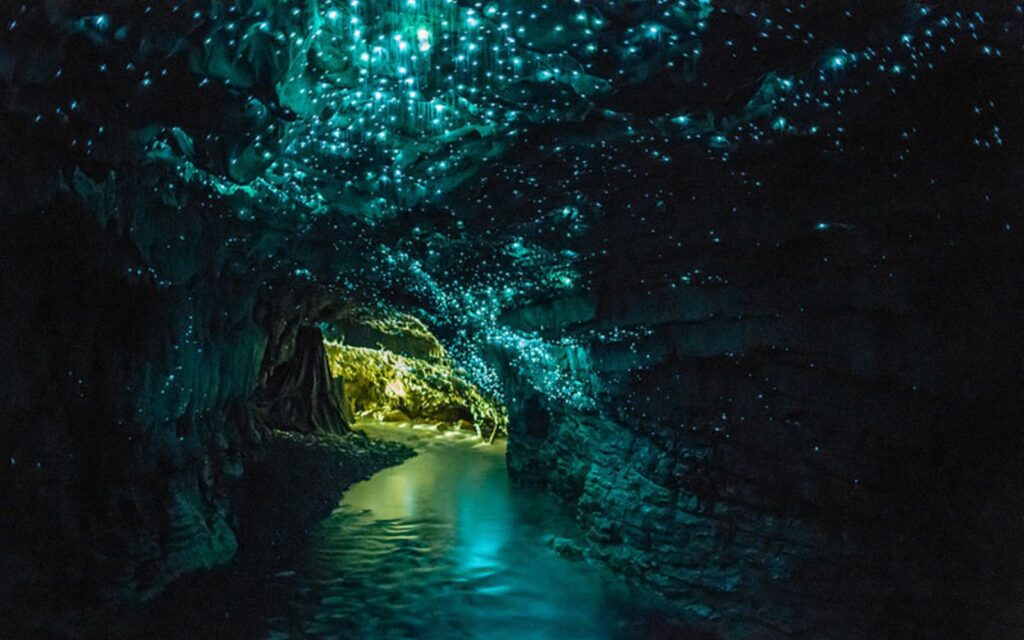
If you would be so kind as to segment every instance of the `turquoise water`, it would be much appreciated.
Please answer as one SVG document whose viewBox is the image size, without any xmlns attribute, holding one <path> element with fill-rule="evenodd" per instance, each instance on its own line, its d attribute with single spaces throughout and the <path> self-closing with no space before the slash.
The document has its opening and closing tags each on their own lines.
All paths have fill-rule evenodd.
<svg viewBox="0 0 1024 640">
<path fill-rule="evenodd" d="M 547 545 L 552 536 L 580 539 L 578 529 L 549 494 L 509 484 L 502 444 L 489 446 L 470 436 L 406 427 L 363 425 L 371 436 L 403 441 L 418 449 L 419 455 L 351 487 L 338 507 L 312 534 L 304 554 L 261 586 L 275 604 L 264 615 L 259 632 L 270 638 L 485 638 L 544 639 L 649 637 L 659 625 L 657 598 L 630 585 L 601 566 L 564 558 Z"/>
</svg>

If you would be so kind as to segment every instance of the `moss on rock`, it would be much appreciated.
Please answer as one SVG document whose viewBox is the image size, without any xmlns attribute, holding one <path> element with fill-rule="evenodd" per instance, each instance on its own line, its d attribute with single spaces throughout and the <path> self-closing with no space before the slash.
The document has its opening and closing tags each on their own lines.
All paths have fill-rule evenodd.
<svg viewBox="0 0 1024 640">
<path fill-rule="evenodd" d="M 504 433 L 507 426 L 507 412 L 503 406 L 487 397 L 444 357 L 432 361 L 398 354 L 385 350 L 345 345 L 337 342 L 326 342 L 325 347 L 332 375 L 341 383 L 354 415 L 382 421 L 410 421 L 435 423 L 440 427 L 475 429 L 479 434 L 489 436 L 495 429 Z"/>
</svg>

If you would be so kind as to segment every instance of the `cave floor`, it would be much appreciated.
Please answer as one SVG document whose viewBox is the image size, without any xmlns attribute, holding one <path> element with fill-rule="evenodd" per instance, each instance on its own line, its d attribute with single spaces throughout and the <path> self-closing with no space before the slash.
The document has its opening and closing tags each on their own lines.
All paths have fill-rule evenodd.
<svg viewBox="0 0 1024 640">
<path fill-rule="evenodd" d="M 582 536 L 573 520 L 550 494 L 509 482 L 502 441 L 491 445 L 463 432 L 438 432 L 435 428 L 361 423 L 356 427 L 374 438 L 401 442 L 416 449 L 418 455 L 350 487 L 335 510 L 312 530 L 305 544 L 283 564 L 261 574 L 240 572 L 235 579 L 219 584 L 208 612 L 193 610 L 160 624 L 165 638 L 216 632 L 219 637 L 314 638 L 621 638 L 674 637 L 669 608 L 657 596 L 627 582 L 604 567 L 580 558 Z"/>
</svg>

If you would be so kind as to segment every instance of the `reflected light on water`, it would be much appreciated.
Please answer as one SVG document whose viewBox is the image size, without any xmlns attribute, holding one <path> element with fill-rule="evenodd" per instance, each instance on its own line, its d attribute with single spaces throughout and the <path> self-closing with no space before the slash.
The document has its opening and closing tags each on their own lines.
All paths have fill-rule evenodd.
<svg viewBox="0 0 1024 640">
<path fill-rule="evenodd" d="M 620 638 L 640 614 L 637 603 L 653 604 L 657 599 L 630 587 L 602 567 L 566 560 L 546 545 L 550 536 L 580 537 L 578 529 L 549 495 L 509 484 L 502 443 L 488 446 L 473 436 L 406 427 L 363 425 L 371 436 L 403 441 L 417 449 L 419 455 L 351 487 L 336 510 L 312 534 L 306 558 L 281 585 L 291 600 L 289 614 L 268 621 L 272 637 L 469 639 L 476 638 L 556 639 L 573 638 Z"/>
</svg>

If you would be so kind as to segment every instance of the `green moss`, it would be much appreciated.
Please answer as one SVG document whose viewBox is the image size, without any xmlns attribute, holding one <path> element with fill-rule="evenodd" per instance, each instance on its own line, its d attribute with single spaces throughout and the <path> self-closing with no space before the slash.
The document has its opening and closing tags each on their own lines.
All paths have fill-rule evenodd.
<svg viewBox="0 0 1024 640">
<path fill-rule="evenodd" d="M 447 359 L 447 354 L 444 348 L 423 322 L 411 315 L 395 312 L 384 313 L 361 307 L 355 307 L 328 326 L 324 334 L 329 339 L 336 340 L 348 346 L 364 347 L 383 350 L 414 358 L 424 359 L 434 362 Z"/>
<path fill-rule="evenodd" d="M 335 342 L 326 342 L 325 347 L 332 375 L 341 380 L 355 415 L 382 421 L 404 421 L 427 422 L 445 426 L 475 430 L 482 435 L 488 435 L 496 429 L 505 433 L 508 417 L 504 407 L 485 396 L 444 358 L 431 360 L 406 356 L 380 349 L 350 346 Z"/>
</svg>

